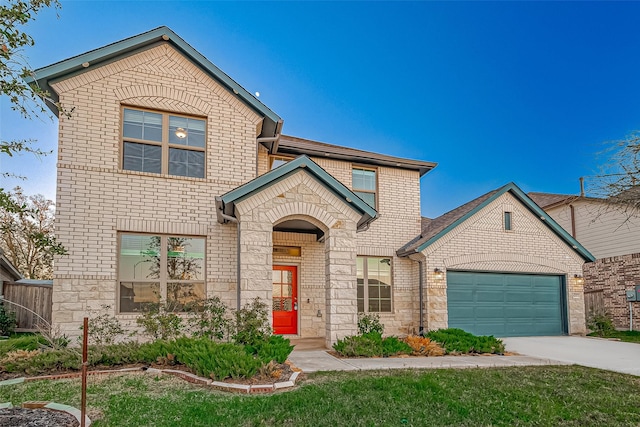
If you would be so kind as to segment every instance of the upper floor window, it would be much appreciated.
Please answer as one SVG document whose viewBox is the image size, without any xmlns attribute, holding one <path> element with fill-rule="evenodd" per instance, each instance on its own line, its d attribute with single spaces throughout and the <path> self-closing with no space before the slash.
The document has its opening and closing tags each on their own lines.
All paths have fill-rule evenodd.
<svg viewBox="0 0 640 427">
<path fill-rule="evenodd" d="M 357 167 L 352 167 L 352 191 L 373 208 L 376 209 L 376 199 L 377 185 L 376 170 L 367 168 Z"/>
<path fill-rule="evenodd" d="M 205 296 L 205 239 L 184 236 L 147 235 L 123 233 L 119 237 L 118 275 L 119 281 L 119 312 L 124 313 L 141 311 L 161 301 L 166 302 L 168 308 L 173 311 L 183 311 L 188 304 L 203 300 Z"/>
<path fill-rule="evenodd" d="M 206 146 L 206 121 L 202 119 L 165 113 L 134 109 L 124 108 L 123 115 L 122 138 L 123 142 L 122 153 L 122 169 L 144 172 L 157 173 L 200 178 L 204 178 Z"/>
<path fill-rule="evenodd" d="M 392 286 L 391 259 L 384 257 L 377 257 L 359 256 L 356 258 L 357 264 L 357 306 L 358 312 L 391 312 Z"/>
</svg>

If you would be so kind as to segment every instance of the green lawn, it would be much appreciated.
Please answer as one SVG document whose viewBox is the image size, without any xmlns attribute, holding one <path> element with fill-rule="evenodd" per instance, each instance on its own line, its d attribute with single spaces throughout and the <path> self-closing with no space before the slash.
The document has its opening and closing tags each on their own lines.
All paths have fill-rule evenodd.
<svg viewBox="0 0 640 427">
<path fill-rule="evenodd" d="M 597 336 L 605 338 L 615 338 L 625 342 L 640 343 L 640 331 L 622 331 L 615 330 L 611 331 L 604 332 L 604 335 L 593 333 L 589 336 Z"/>
<path fill-rule="evenodd" d="M 217 392 L 194 386 L 172 377 L 140 374 L 89 378 L 88 407 L 95 426 L 250 426 L 267 425 L 290 426 L 414 426 L 435 425 L 462 426 L 493 425 L 512 426 L 525 425 L 548 426 L 640 426 L 640 378 L 621 374 L 574 366 L 488 369 L 323 373 L 310 375 L 296 390 L 268 395 L 249 396 Z M 10 401 L 17 405 L 26 400 L 51 400 L 80 407 L 80 383 L 78 379 L 50 382 L 36 382 L 0 388 L 0 402 Z"/>
</svg>

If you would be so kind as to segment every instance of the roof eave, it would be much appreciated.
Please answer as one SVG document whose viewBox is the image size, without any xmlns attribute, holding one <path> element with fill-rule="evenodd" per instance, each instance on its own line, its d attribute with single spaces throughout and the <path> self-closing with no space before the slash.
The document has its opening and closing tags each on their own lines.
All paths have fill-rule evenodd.
<svg viewBox="0 0 640 427">
<path fill-rule="evenodd" d="M 166 42 L 171 44 L 199 67 L 232 93 L 239 97 L 242 102 L 264 118 L 261 136 L 275 136 L 278 122 L 282 120 L 278 115 L 241 86 L 166 26 L 152 30 L 59 62 L 36 70 L 33 77 L 25 79 L 27 83 L 31 85 L 36 84 L 48 93 L 53 103 L 47 100 L 47 105 L 57 117 L 59 109 L 53 104 L 59 101 L 58 95 L 52 87 L 51 82 L 63 79 L 87 69 L 108 63 L 118 58 L 130 55 L 142 49 L 154 46 L 159 43 Z M 82 66 L 88 64 L 88 67 Z"/>
</svg>

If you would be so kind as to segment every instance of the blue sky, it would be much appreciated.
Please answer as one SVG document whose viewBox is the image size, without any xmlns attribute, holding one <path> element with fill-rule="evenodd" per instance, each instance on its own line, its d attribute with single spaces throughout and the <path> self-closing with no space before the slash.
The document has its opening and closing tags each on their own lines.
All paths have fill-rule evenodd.
<svg viewBox="0 0 640 427">
<path fill-rule="evenodd" d="M 619 139 L 640 127 L 640 33 L 637 29 L 640 2 L 278 2 L 62 1 L 62 10 L 43 12 L 29 27 L 37 45 L 23 52 L 33 67 L 38 68 L 166 24 L 250 92 L 260 92 L 260 99 L 284 119 L 286 134 L 398 156 L 438 162 L 438 167 L 422 178 L 422 213 L 432 218 L 512 180 L 524 190 L 576 194 L 579 190 L 578 177 L 593 175 L 604 159 L 597 156 L 606 140 Z M 42 193 L 51 198 L 55 196 L 55 155 L 38 159 L 25 155 L 1 160 L 0 169 L 28 176 L 27 182 L 4 180 L 2 186 L 9 189 L 18 183 L 29 193 Z M 3 139 L 34 138 L 46 149 L 56 149 L 57 122 L 46 119 L 24 120 L 10 110 L 6 97 L 0 103 L 0 132 Z"/>
</svg>

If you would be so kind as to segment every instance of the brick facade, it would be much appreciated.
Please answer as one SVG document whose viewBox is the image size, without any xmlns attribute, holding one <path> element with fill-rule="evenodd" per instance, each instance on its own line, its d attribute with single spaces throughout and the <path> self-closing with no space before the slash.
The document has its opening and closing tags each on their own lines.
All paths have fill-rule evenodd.
<svg viewBox="0 0 640 427">
<path fill-rule="evenodd" d="M 626 290 L 633 290 L 636 285 L 640 284 L 640 253 L 599 259 L 594 262 L 583 264 L 585 286 L 585 292 L 601 293 L 605 313 L 612 318 L 615 328 L 629 330 L 630 320 L 629 304 L 626 299 Z M 633 330 L 640 330 L 640 302 L 632 302 L 633 314 Z"/>
</svg>

